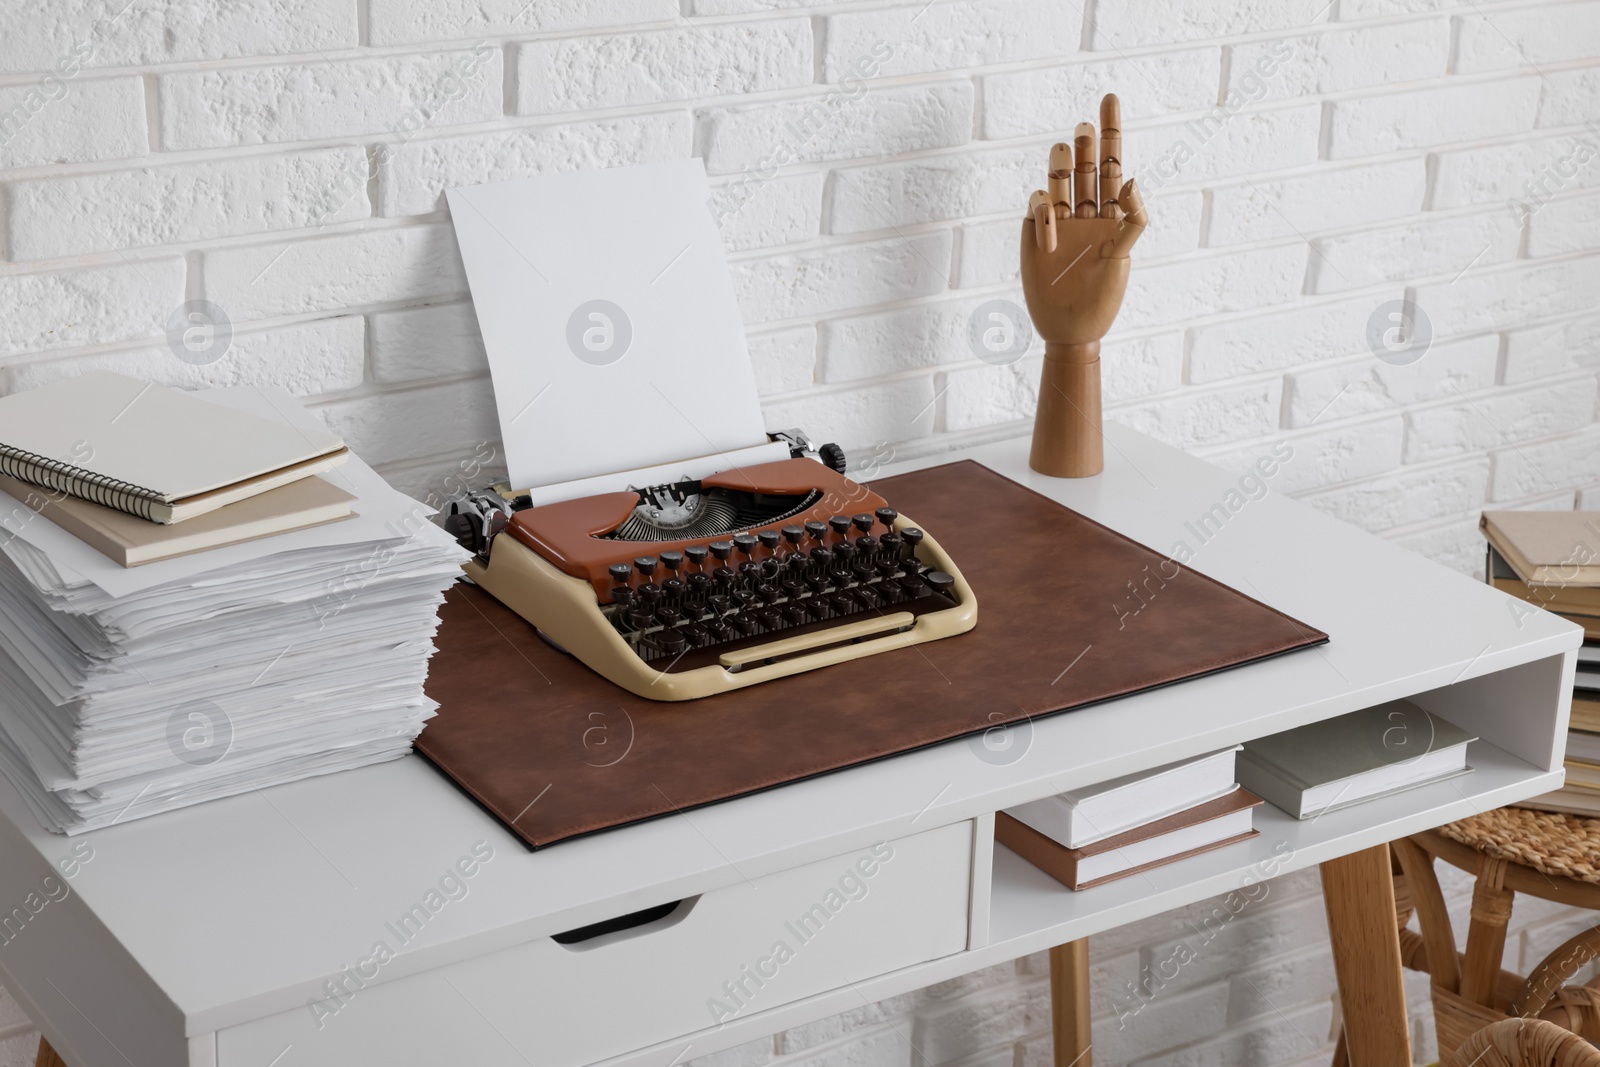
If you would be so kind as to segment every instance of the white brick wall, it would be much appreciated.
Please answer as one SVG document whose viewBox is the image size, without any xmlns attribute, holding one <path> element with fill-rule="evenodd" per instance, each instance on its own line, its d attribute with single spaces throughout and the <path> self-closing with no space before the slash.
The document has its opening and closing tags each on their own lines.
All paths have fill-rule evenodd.
<svg viewBox="0 0 1600 1067">
<path fill-rule="evenodd" d="M 700 154 L 708 161 L 770 425 L 797 425 L 883 459 L 1024 432 L 1035 401 L 1038 351 L 1005 368 L 972 358 L 966 320 L 987 299 L 1019 299 L 1015 253 L 1022 204 L 1041 180 L 1046 150 L 1114 88 L 1124 99 L 1128 166 L 1146 188 L 1156 220 L 1138 248 L 1127 304 L 1103 352 L 1108 415 L 1239 469 L 1284 437 L 1297 451 L 1273 486 L 1463 571 L 1482 566 L 1475 516 L 1482 507 L 1600 508 L 1600 314 L 1600 0 L 1088 0 L 472 0 L 253 0 L 250 4 L 63 0 L 8 19 L 0 45 L 0 370 L 10 391 L 101 366 L 188 386 L 273 381 L 301 394 L 399 485 L 426 489 L 496 432 L 485 362 L 441 192 L 451 185 Z M 1332 984 L 1315 878 L 1284 879 L 1123 1028 L 1110 1001 L 1212 904 L 1095 938 L 1097 1063 L 1294 1065 L 1327 1061 Z M 1035 956 L 709 1057 L 697 1067 L 1041 1067 L 1049 1061 L 1044 961 Z M 204 368 L 174 358 L 165 341 L 168 318 L 187 299 L 217 302 L 233 322 L 232 350 Z M 1366 331 L 1381 305 L 1411 297 L 1429 319 L 1433 346 L 1410 367 L 1374 359 Z M 1525 969 L 1583 920 L 1558 908 L 1519 907 L 1506 965 Z M 16 1005 L 0 997 L 0 1067 L 26 1062 L 35 1040 Z M 1423 985 L 1413 982 L 1419 1063 L 1431 1056 Z"/>
</svg>

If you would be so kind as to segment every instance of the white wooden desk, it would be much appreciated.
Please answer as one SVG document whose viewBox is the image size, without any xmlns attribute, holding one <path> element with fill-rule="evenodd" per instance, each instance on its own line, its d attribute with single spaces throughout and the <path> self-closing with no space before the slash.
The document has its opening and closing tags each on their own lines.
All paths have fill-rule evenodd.
<svg viewBox="0 0 1600 1067">
<path fill-rule="evenodd" d="M 1331 634 L 1329 645 L 1033 723 L 1013 733 L 1009 755 L 960 741 L 723 804 L 530 853 L 419 757 L 286 786 L 64 839 L 41 830 L 9 784 L 0 780 L 0 909 L 18 907 L 81 841 L 94 849 L 67 886 L 0 949 L 0 976 L 71 1067 L 290 1067 L 357 1064 L 561 1067 L 582 1061 L 660 1067 L 1215 895 L 1262 877 L 1314 865 L 1558 786 L 1578 629 L 1552 615 L 1517 615 L 1503 594 L 1272 493 L 1242 506 L 1194 556 L 1193 566 Z M 1301 822 L 1258 808 L 1259 839 L 1074 895 L 991 839 L 994 810 L 1403 696 L 1483 736 L 1471 751 L 1472 775 Z M 1199 542 L 1189 524 L 1223 500 L 1238 478 L 1120 427 L 1110 426 L 1105 475 L 1073 483 L 1028 473 L 1026 439 L 989 445 L 967 454 L 1158 550 Z M 896 853 L 825 933 L 806 943 L 720 1027 L 706 1004 L 764 955 L 785 926 L 851 869 L 857 852 L 886 840 Z M 377 942 L 401 945 L 392 928 L 474 847 L 494 851 L 463 883 L 468 892 L 431 913 L 391 960 L 365 965 Z M 565 948 L 548 936 L 685 897 L 691 902 L 651 926 Z M 348 968 L 368 975 L 352 995 L 323 1000 Z M 1063 670 L 1082 650 L 1059 649 Z"/>
</svg>

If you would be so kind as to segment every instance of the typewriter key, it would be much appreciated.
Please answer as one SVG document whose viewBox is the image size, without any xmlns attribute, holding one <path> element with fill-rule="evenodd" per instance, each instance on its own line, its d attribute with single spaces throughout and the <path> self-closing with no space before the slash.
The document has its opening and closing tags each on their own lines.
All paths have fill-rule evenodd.
<svg viewBox="0 0 1600 1067">
<path fill-rule="evenodd" d="M 697 595 L 704 595 L 711 589 L 712 579 L 704 573 L 692 573 L 685 580 L 691 593 Z"/>
<path fill-rule="evenodd" d="M 725 622 L 719 621 L 710 625 L 709 629 L 716 642 L 725 642 L 734 640 L 740 636 L 739 630 Z"/>
<path fill-rule="evenodd" d="M 842 539 L 847 535 L 850 528 L 850 521 L 848 517 L 840 515 L 834 515 L 828 521 L 829 525 L 837 536 Z"/>
<path fill-rule="evenodd" d="M 828 528 L 826 523 L 819 520 L 812 520 L 805 523 L 805 530 L 808 535 L 820 545 L 824 540 Z"/>
<path fill-rule="evenodd" d="M 629 624 L 636 630 L 647 630 L 655 625 L 654 613 L 648 609 L 640 607 L 629 611 L 627 617 Z"/>
<path fill-rule="evenodd" d="M 614 588 L 611 592 L 612 602 L 626 607 L 633 600 L 634 594 L 633 590 L 626 586 L 621 586 Z"/>
<path fill-rule="evenodd" d="M 739 564 L 739 572 L 740 576 L 748 581 L 754 582 L 759 580 L 762 573 L 762 568 L 760 564 L 750 560 L 746 560 Z"/>
<path fill-rule="evenodd" d="M 706 562 L 708 555 L 708 548 L 703 545 L 690 545 L 683 550 L 684 557 L 697 568 L 702 567 Z"/>
<path fill-rule="evenodd" d="M 655 571 L 657 564 L 655 557 L 647 556 L 636 558 L 633 565 L 648 582 Z"/>
<path fill-rule="evenodd" d="M 901 536 L 904 540 L 905 544 L 914 549 L 920 544 L 924 536 L 923 532 L 919 528 L 909 527 L 899 532 Z"/>
<path fill-rule="evenodd" d="M 769 583 L 762 583 L 756 587 L 756 593 L 764 603 L 769 604 L 775 603 L 779 599 L 782 594 L 779 588 Z"/>
<path fill-rule="evenodd" d="M 804 596 L 806 590 L 805 583 L 799 579 L 792 578 L 784 580 L 781 584 L 781 588 L 785 596 L 791 599 L 798 599 Z"/>
<path fill-rule="evenodd" d="M 664 655 L 675 656 L 685 651 L 688 646 L 688 639 L 681 633 L 675 630 L 668 630 L 651 636 L 651 640 L 661 650 Z"/>
<path fill-rule="evenodd" d="M 873 587 L 864 587 L 854 589 L 854 597 L 866 608 L 876 608 L 882 603 L 882 599 Z"/>
<path fill-rule="evenodd" d="M 712 639 L 710 631 L 704 626 L 697 623 L 690 623 L 682 628 L 681 632 L 692 647 L 699 648 L 710 644 Z"/>
<path fill-rule="evenodd" d="M 874 516 L 866 513 L 863 513 L 853 516 L 852 520 L 856 528 L 863 534 L 870 532 L 874 524 Z"/>
<path fill-rule="evenodd" d="M 788 541 L 791 546 L 797 549 L 806 532 L 804 527 L 796 525 L 787 525 L 782 528 L 781 532 L 784 539 Z"/>
<path fill-rule="evenodd" d="M 660 553 L 660 562 L 670 571 L 676 573 L 682 565 L 684 558 L 683 553 L 675 550 L 668 550 Z"/>
<path fill-rule="evenodd" d="M 886 531 L 892 531 L 894 523 L 898 516 L 898 512 L 893 507 L 884 507 L 876 510 L 875 515 L 878 521 L 885 527 Z"/>
<path fill-rule="evenodd" d="M 853 558 L 856 551 L 855 546 L 848 541 L 841 541 L 833 547 L 833 552 L 836 562 L 841 563 L 847 563 Z"/>
<path fill-rule="evenodd" d="M 759 595 L 748 589 L 743 589 L 735 592 L 734 595 L 738 602 L 739 607 L 746 610 L 752 609 L 760 605 L 761 601 Z"/>
<path fill-rule="evenodd" d="M 885 578 L 877 583 L 874 587 L 888 604 L 899 603 L 905 599 L 906 595 L 899 582 L 893 578 Z"/>
<path fill-rule="evenodd" d="M 899 534 L 893 533 L 886 533 L 879 539 L 879 543 L 882 549 L 891 554 L 897 556 L 900 548 L 903 544 L 903 540 Z"/>
<path fill-rule="evenodd" d="M 683 613 L 674 606 L 662 606 L 656 612 L 656 618 L 662 626 L 670 627 L 675 625 L 683 620 Z"/>
<path fill-rule="evenodd" d="M 825 570 L 832 565 L 834 558 L 833 553 L 827 548 L 819 547 L 811 551 L 810 556 L 810 561 Z"/>
<path fill-rule="evenodd" d="M 899 569 L 908 576 L 920 574 L 922 567 L 921 562 L 914 557 L 909 556 L 899 561 Z"/>
<path fill-rule="evenodd" d="M 810 591 L 814 594 L 819 594 L 825 591 L 828 587 L 830 583 L 828 576 L 824 573 L 813 573 L 806 576 L 804 580 Z"/>
<path fill-rule="evenodd" d="M 627 586 L 631 580 L 632 568 L 626 563 L 618 563 L 608 566 L 608 572 L 617 586 Z"/>
<path fill-rule="evenodd" d="M 775 553 L 781 540 L 781 536 L 778 530 L 766 529 L 758 532 L 757 537 L 760 543 L 771 553 Z"/>
<path fill-rule="evenodd" d="M 756 619 L 764 631 L 772 632 L 785 628 L 783 613 L 776 608 L 769 607 L 761 609 L 754 613 Z"/>
<path fill-rule="evenodd" d="M 783 609 L 784 616 L 790 626 L 802 625 L 810 621 L 809 614 L 804 606 L 797 604 L 790 604 Z"/>
<path fill-rule="evenodd" d="M 730 590 L 736 579 L 735 572 L 727 567 L 718 567 L 712 574 L 713 580 L 719 590 Z"/>
<path fill-rule="evenodd" d="M 742 533 L 735 535 L 733 542 L 736 549 L 748 559 L 753 556 L 759 542 L 755 536 L 748 533 Z"/>
<path fill-rule="evenodd" d="M 748 637 L 757 634 L 760 629 L 760 623 L 750 614 L 739 614 L 730 617 L 728 621 L 740 636 Z"/>
<path fill-rule="evenodd" d="M 873 566 L 881 578 L 888 579 L 899 573 L 900 568 L 897 561 L 890 559 L 882 559 L 875 562 Z"/>
<path fill-rule="evenodd" d="M 733 550 L 733 542 L 729 541 L 710 542 L 708 547 L 712 555 L 719 561 L 725 561 L 729 559 Z"/>
<path fill-rule="evenodd" d="M 865 584 L 873 580 L 875 569 L 871 563 L 863 560 L 852 565 L 851 572 L 857 582 Z"/>
<path fill-rule="evenodd" d="M 676 578 L 670 578 L 665 580 L 661 583 L 662 589 L 664 594 L 671 597 L 680 597 L 687 591 L 687 586 L 683 580 Z"/>
<path fill-rule="evenodd" d="M 718 594 L 708 598 L 707 604 L 713 611 L 719 615 L 725 614 L 729 611 L 733 609 L 734 605 L 732 599 L 725 595 Z"/>
<path fill-rule="evenodd" d="M 637 587 L 636 592 L 639 597 L 647 604 L 653 604 L 659 597 L 662 591 L 660 587 L 653 583 L 648 582 Z"/>
<path fill-rule="evenodd" d="M 834 594 L 829 598 L 829 602 L 834 609 L 835 613 L 839 615 L 851 615 L 860 609 L 860 605 L 850 593 L 842 591 Z"/>
<path fill-rule="evenodd" d="M 863 554 L 869 554 L 875 552 L 879 545 L 878 539 L 869 534 L 856 538 L 855 544 L 859 552 Z"/>
<path fill-rule="evenodd" d="M 929 570 L 923 577 L 929 586 L 936 592 L 948 594 L 952 594 L 953 590 L 954 578 L 951 574 L 938 570 Z"/>
</svg>

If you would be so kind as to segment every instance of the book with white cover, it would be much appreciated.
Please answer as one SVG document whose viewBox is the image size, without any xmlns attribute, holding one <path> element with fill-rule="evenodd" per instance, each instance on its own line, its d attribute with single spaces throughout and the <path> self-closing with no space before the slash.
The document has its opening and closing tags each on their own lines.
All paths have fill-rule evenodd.
<svg viewBox="0 0 1600 1067">
<path fill-rule="evenodd" d="M 1078 848 L 1228 794 L 1235 788 L 1235 756 L 1240 746 L 1235 747 L 1069 791 L 1009 809 L 1009 815 L 1070 848 Z"/>
<path fill-rule="evenodd" d="M 347 457 L 342 440 L 332 433 L 232 412 L 187 393 L 105 371 L 93 371 L 0 399 L 0 472 L 26 483 L 60 491 L 158 523 L 176 523 L 331 468 Z"/>
<path fill-rule="evenodd" d="M 1239 783 L 1300 820 L 1319 814 L 1469 772 L 1466 747 L 1478 738 L 1409 701 L 1396 700 L 1245 743 L 1236 764 Z"/>
</svg>

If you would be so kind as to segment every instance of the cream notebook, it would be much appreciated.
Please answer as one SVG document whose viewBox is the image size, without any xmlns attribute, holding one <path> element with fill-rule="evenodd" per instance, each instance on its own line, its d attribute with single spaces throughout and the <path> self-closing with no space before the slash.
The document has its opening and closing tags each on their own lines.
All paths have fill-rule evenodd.
<svg viewBox="0 0 1600 1067">
<path fill-rule="evenodd" d="M 98 370 L 27 392 L 0 398 L 0 473 L 30 484 L 52 489 L 162 524 L 179 522 L 333 467 L 347 458 L 342 440 L 332 433 L 306 429 L 234 412 L 181 391 Z"/>
<path fill-rule="evenodd" d="M 228 505 L 179 524 L 158 524 L 82 499 L 30 485 L 0 473 L 0 489 L 126 568 L 350 518 L 356 497 L 317 477 L 307 477 Z"/>
</svg>

